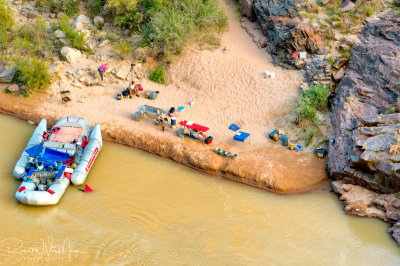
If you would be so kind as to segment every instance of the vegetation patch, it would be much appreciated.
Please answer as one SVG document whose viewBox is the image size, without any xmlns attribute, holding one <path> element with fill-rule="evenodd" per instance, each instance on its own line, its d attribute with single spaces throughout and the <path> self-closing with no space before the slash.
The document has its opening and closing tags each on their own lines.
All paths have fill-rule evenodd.
<svg viewBox="0 0 400 266">
<path fill-rule="evenodd" d="M 222 31 L 227 26 L 227 17 L 219 7 L 217 0 L 142 0 L 136 1 L 114 0 L 108 0 L 104 6 L 111 11 L 114 25 L 131 30 L 131 32 L 136 32 L 142 35 L 142 47 L 148 47 L 151 55 L 161 59 L 165 59 L 175 54 L 180 54 L 188 42 L 198 39 L 198 37 L 205 33 L 209 34 Z"/>
<path fill-rule="evenodd" d="M 165 70 L 164 65 L 160 64 L 155 69 L 151 71 L 149 78 L 149 79 L 153 81 L 161 84 L 165 84 Z"/>
<path fill-rule="evenodd" d="M 37 3 L 37 7 L 40 9 L 44 9 L 48 8 L 49 10 L 50 11 L 54 13 L 58 13 L 62 12 L 70 16 L 77 14 L 79 10 L 79 2 L 81 1 L 75 0 L 38 0 Z"/>
<path fill-rule="evenodd" d="M 12 30 L 12 27 L 14 24 L 13 16 L 10 8 L 6 2 L 5 0 L 0 0 L 0 49 L 5 49 L 8 47 L 8 43 L 10 39 Z"/>
<path fill-rule="evenodd" d="M 42 60 L 35 57 L 29 60 L 29 59 L 23 57 L 13 58 L 13 61 L 17 70 L 16 74 L 14 78 L 14 82 L 25 85 L 26 89 L 27 89 L 31 92 L 38 90 L 46 91 L 51 84 L 51 77 L 48 72 L 46 64 Z"/>
<path fill-rule="evenodd" d="M 134 49 L 133 47 L 127 40 L 123 39 L 122 41 L 117 44 L 114 45 L 114 50 L 118 56 L 124 59 L 132 55 L 134 51 Z"/>
<path fill-rule="evenodd" d="M 302 90 L 296 108 L 296 116 L 295 121 L 301 126 L 306 127 L 310 125 L 314 125 L 319 122 L 316 116 L 318 111 L 322 112 L 326 110 L 330 93 L 329 89 L 322 86 L 314 85 L 310 85 L 310 88 L 307 90 Z"/>
<path fill-rule="evenodd" d="M 79 31 L 74 31 L 74 30 L 69 24 L 69 18 L 68 16 L 64 14 L 58 21 L 59 21 L 59 27 L 65 34 L 67 40 L 73 48 L 75 48 L 79 50 L 84 51 L 91 53 L 93 53 L 93 51 L 88 47 L 87 42 L 85 37 L 86 33 L 83 32 L 78 30 Z"/>
</svg>

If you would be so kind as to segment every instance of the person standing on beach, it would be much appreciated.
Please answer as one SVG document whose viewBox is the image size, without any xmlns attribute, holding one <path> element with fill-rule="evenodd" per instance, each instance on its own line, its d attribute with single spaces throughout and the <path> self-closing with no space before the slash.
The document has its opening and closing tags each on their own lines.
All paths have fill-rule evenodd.
<svg viewBox="0 0 400 266">
<path fill-rule="evenodd" d="M 98 69 L 101 79 L 102 82 L 103 80 L 103 76 L 104 74 L 107 70 L 108 64 L 106 63 L 107 64 L 102 64 Z"/>
</svg>

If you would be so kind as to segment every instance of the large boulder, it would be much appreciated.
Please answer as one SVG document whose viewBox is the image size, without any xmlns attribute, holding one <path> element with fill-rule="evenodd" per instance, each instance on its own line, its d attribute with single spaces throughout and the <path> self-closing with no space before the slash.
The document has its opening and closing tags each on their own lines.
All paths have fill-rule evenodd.
<svg viewBox="0 0 400 266">
<path fill-rule="evenodd" d="M 96 16 L 94 19 L 94 24 L 97 28 L 101 29 L 104 25 L 104 18 L 100 16 Z"/>
<path fill-rule="evenodd" d="M 56 30 L 54 34 L 55 34 L 56 38 L 60 39 L 65 38 L 65 33 L 64 32 L 60 30 Z"/>
<path fill-rule="evenodd" d="M 7 90 L 10 92 L 18 92 L 19 90 L 19 86 L 17 84 L 13 84 L 9 86 L 8 85 Z"/>
<path fill-rule="evenodd" d="M 350 1 L 345 1 L 341 4 L 340 8 L 343 12 L 347 12 L 351 10 L 354 10 L 356 8 L 356 4 Z"/>
<path fill-rule="evenodd" d="M 346 182 L 356 184 L 379 192 L 388 193 L 400 191 L 400 132 L 400 71 L 400 35 L 398 31 L 400 24 L 400 18 L 394 13 L 389 13 L 379 19 L 366 22 L 359 37 L 360 41 L 354 44 L 346 73 L 337 86 L 336 95 L 333 101 L 328 134 L 330 139 L 328 158 L 327 162 L 330 175 L 336 179 L 342 179 Z M 336 68 L 340 68 L 345 60 L 336 61 Z"/>
<path fill-rule="evenodd" d="M 12 82 L 13 79 L 16 73 L 16 69 L 14 68 L 8 68 L 4 70 L 0 73 L 0 83 L 8 83 Z"/>
<path fill-rule="evenodd" d="M 92 25 L 90 18 L 82 14 L 81 14 L 76 17 L 73 25 L 73 29 L 76 31 L 85 29 L 88 30 L 90 25 Z"/>
<path fill-rule="evenodd" d="M 64 46 L 61 50 L 60 54 L 70 63 L 73 63 L 81 57 L 82 55 L 80 51 L 76 49 Z"/>
<path fill-rule="evenodd" d="M 269 40 L 268 45 L 268 49 L 273 58 L 274 62 L 283 66 L 292 66 L 303 67 L 303 64 L 296 64 L 296 60 L 292 56 L 293 52 L 298 51 L 305 51 L 310 54 L 314 54 L 318 53 L 323 45 L 322 36 L 319 28 L 309 23 L 303 23 L 301 16 L 298 12 L 302 5 L 302 0 L 278 0 L 272 1 L 258 0 L 254 0 L 254 9 L 257 17 L 257 21 L 260 23 L 262 30 Z"/>
</svg>

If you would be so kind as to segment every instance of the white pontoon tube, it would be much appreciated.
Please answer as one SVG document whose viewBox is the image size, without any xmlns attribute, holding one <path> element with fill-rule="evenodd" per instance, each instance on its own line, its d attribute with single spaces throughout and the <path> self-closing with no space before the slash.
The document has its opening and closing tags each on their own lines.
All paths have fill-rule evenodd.
<svg viewBox="0 0 400 266">
<path fill-rule="evenodd" d="M 82 154 L 82 156 L 78 165 L 74 170 L 71 176 L 71 182 L 75 185 L 80 185 L 84 183 L 89 172 L 102 147 L 102 139 L 100 125 L 96 124 L 89 138 L 89 142 Z"/>
<path fill-rule="evenodd" d="M 21 180 L 23 178 L 21 177 L 25 172 L 25 167 L 28 161 L 28 156 L 30 155 L 25 150 L 41 143 L 43 140 L 43 134 L 47 129 L 47 123 L 46 119 L 42 119 L 40 123 L 39 123 L 32 136 L 22 154 L 20 158 L 16 164 L 13 171 L 13 175 L 17 180 Z"/>
<path fill-rule="evenodd" d="M 67 178 L 63 178 L 60 183 L 53 184 L 49 187 L 47 191 L 40 191 L 36 190 L 37 186 L 32 181 L 28 182 L 22 182 L 20 186 L 15 195 L 15 198 L 21 203 L 29 205 L 35 205 L 39 206 L 48 205 L 52 205 L 57 204 L 64 193 L 70 182 Z"/>
</svg>

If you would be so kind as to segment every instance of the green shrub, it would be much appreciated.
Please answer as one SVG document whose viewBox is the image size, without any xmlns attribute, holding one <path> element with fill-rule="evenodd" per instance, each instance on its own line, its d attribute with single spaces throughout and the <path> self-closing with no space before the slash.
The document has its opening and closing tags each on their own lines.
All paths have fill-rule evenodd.
<svg viewBox="0 0 400 266">
<path fill-rule="evenodd" d="M 333 65 L 335 60 L 333 57 L 329 57 L 328 61 L 330 65 Z"/>
<path fill-rule="evenodd" d="M 201 36 L 200 40 L 201 44 L 206 44 L 213 47 L 219 47 L 221 45 L 221 41 L 219 37 L 214 34 L 205 34 Z"/>
<path fill-rule="evenodd" d="M 81 1 L 75 0 L 38 0 L 37 2 L 37 6 L 40 10 L 41 9 L 48 7 L 50 11 L 54 13 L 58 13 L 62 12 L 70 16 L 77 14 L 79 10 L 79 2 Z"/>
<path fill-rule="evenodd" d="M 46 27 L 45 20 L 39 17 L 38 17 L 35 24 L 24 24 L 16 29 L 13 35 L 13 39 L 12 46 L 14 52 L 28 56 L 36 56 L 44 58 L 51 59 L 53 54 L 52 51 L 52 45 L 49 35 L 46 31 Z"/>
<path fill-rule="evenodd" d="M 165 70 L 163 65 L 158 65 L 155 69 L 151 71 L 149 78 L 149 79 L 153 81 L 161 84 L 165 84 Z"/>
<path fill-rule="evenodd" d="M 20 57 L 14 59 L 15 67 L 17 70 L 14 80 L 17 83 L 25 85 L 25 87 L 31 91 L 40 90 L 46 90 L 50 86 L 51 82 L 51 78 L 48 72 L 46 64 L 41 60 L 35 57 L 30 60 L 26 58 Z"/>
<path fill-rule="evenodd" d="M 366 6 L 364 9 L 365 12 L 368 17 L 372 16 L 374 13 L 374 7 L 372 6 Z"/>
<path fill-rule="evenodd" d="M 105 6 L 107 8 L 112 12 L 114 18 L 113 20 L 114 24 L 120 27 L 127 28 L 133 30 L 138 30 L 141 22 L 143 21 L 143 13 L 137 10 L 137 0 L 108 0 Z"/>
<path fill-rule="evenodd" d="M 315 127 L 310 127 L 308 131 L 307 132 L 305 143 L 305 146 L 309 146 L 310 145 L 315 134 Z"/>
<path fill-rule="evenodd" d="M 94 12 L 99 13 L 106 3 L 106 0 L 93 0 L 92 6 L 94 10 Z"/>
<path fill-rule="evenodd" d="M 150 20 L 144 27 L 142 31 L 143 39 L 143 45 L 149 46 L 154 56 L 161 58 L 165 58 L 175 54 L 179 54 L 190 40 L 197 34 L 202 33 L 209 33 L 222 31 L 227 24 L 227 17 L 219 7 L 217 0 L 180 0 L 172 3 L 172 7 L 155 12 L 151 17 Z"/>
<path fill-rule="evenodd" d="M 8 41 L 10 40 L 12 27 L 14 24 L 13 15 L 11 9 L 5 0 L 0 0 L 0 49 L 6 49 L 8 46 Z"/>
<path fill-rule="evenodd" d="M 305 124 L 306 122 L 310 122 L 315 123 L 315 120 L 317 111 L 323 111 L 327 108 L 328 100 L 330 93 L 329 89 L 321 86 L 315 85 L 310 85 L 310 89 L 301 91 L 300 97 L 297 104 L 296 109 L 296 121 L 299 123 Z"/>
<path fill-rule="evenodd" d="M 86 39 L 85 36 L 87 34 L 81 31 L 74 31 L 72 27 L 69 24 L 69 18 L 67 15 L 63 15 L 59 20 L 58 19 L 59 23 L 60 30 L 62 30 L 65 34 L 67 40 L 72 46 L 74 48 L 91 53 L 91 50 L 87 45 Z"/>
<path fill-rule="evenodd" d="M 107 40 L 111 42 L 115 42 L 116 40 L 115 36 L 114 35 L 114 34 L 107 32 L 106 37 Z"/>
<path fill-rule="evenodd" d="M 316 109 L 311 105 L 309 101 L 300 100 L 297 106 L 296 111 L 296 121 L 300 123 L 303 123 L 303 121 L 314 121 L 314 120 L 316 116 Z"/>
<path fill-rule="evenodd" d="M 114 49 L 118 56 L 119 56 L 124 59 L 131 56 L 134 50 L 133 46 L 126 40 L 124 39 L 119 43 L 114 45 Z"/>
<path fill-rule="evenodd" d="M 146 27 L 143 33 L 144 37 L 144 41 L 152 50 L 153 55 L 159 58 L 169 57 L 174 54 L 180 54 L 182 51 L 188 40 L 188 35 L 192 34 L 194 30 L 194 26 L 190 19 L 181 13 L 174 10 L 158 11 Z"/>
</svg>

